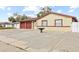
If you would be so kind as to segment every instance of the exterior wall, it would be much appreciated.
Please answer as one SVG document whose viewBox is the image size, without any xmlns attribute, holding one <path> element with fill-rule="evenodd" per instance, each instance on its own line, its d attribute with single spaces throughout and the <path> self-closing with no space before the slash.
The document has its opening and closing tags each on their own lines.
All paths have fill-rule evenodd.
<svg viewBox="0 0 79 59">
<path fill-rule="evenodd" d="M 10 24 L 5 24 L 5 27 L 13 27 L 17 29 L 21 28 L 20 27 L 20 24 L 12 24 L 14 25 Z M 4 26 L 3 24 L 2 26 Z"/>
<path fill-rule="evenodd" d="M 35 23 L 36 22 L 32 21 L 32 28 L 30 29 L 35 29 L 36 25 L 35 27 Z"/>
<path fill-rule="evenodd" d="M 38 27 L 41 26 L 41 21 L 44 20 L 48 20 L 48 27 L 44 27 L 47 28 L 44 30 L 48 30 L 59 31 L 71 31 L 72 18 L 70 17 L 63 16 L 54 14 L 50 14 L 38 20 L 37 21 L 35 24 L 35 29 L 38 25 Z M 62 19 L 63 21 L 63 26 L 65 27 L 55 27 L 55 20 L 58 19 Z"/>
<path fill-rule="evenodd" d="M 12 25 L 6 24 L 5 27 L 12 27 Z"/>
<path fill-rule="evenodd" d="M 37 22 L 34 22 L 34 29 L 37 29 Z"/>
<path fill-rule="evenodd" d="M 17 30 L 18 29 L 20 28 L 20 24 L 18 23 L 19 24 L 14 24 L 14 26 Z"/>
<path fill-rule="evenodd" d="M 45 27 L 45 30 L 43 31 L 52 31 L 63 32 L 70 32 L 71 31 L 71 27 Z"/>
<path fill-rule="evenodd" d="M 4 27 L 13 27 L 17 29 L 18 28 L 20 28 L 20 23 L 18 22 L 10 23 L 12 22 L 2 22 L 0 25 Z"/>
<path fill-rule="evenodd" d="M 12 27 L 12 24 L 3 24 L 0 26 L 7 27 Z"/>
</svg>

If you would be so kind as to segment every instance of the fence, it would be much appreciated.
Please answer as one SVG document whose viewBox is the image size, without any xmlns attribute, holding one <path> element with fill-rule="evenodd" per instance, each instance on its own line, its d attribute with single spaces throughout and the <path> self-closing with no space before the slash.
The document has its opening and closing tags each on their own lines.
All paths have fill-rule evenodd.
<svg viewBox="0 0 79 59">
<path fill-rule="evenodd" d="M 72 28 L 72 32 L 79 32 L 79 22 L 73 22 L 71 28 Z"/>
</svg>

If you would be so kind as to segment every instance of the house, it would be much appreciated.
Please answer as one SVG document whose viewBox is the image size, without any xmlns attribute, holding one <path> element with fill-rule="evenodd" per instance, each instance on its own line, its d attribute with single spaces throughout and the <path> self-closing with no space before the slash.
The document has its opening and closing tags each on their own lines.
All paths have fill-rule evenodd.
<svg viewBox="0 0 79 59">
<path fill-rule="evenodd" d="M 20 29 L 20 22 L 14 22 L 12 23 L 14 28 L 19 29 Z"/>
<path fill-rule="evenodd" d="M 14 23 L 10 22 L 0 22 L 0 26 L 5 27 L 10 27 L 19 28 L 20 27 L 19 22 L 12 22 Z"/>
<path fill-rule="evenodd" d="M 59 13 L 55 12 L 49 12 L 51 13 L 46 13 L 42 16 L 40 17 L 27 19 L 22 21 L 20 21 L 20 28 L 23 29 L 37 29 L 41 27 L 45 28 L 45 30 L 46 30 L 50 31 L 48 30 L 53 31 L 71 31 L 71 28 L 72 22 L 78 22 L 76 18 L 77 17 L 72 16 Z"/>
</svg>

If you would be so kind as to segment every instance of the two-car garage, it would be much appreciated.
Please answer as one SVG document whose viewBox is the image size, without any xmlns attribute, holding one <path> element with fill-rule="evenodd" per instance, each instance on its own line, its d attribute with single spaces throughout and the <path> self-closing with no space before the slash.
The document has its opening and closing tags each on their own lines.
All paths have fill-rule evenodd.
<svg viewBox="0 0 79 59">
<path fill-rule="evenodd" d="M 20 24 L 20 28 L 23 29 L 31 29 L 32 27 L 32 21 L 21 21 Z"/>
</svg>

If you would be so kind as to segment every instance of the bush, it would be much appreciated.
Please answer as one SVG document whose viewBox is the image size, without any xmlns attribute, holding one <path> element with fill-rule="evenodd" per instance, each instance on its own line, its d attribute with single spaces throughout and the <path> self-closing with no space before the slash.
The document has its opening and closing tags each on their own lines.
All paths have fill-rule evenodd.
<svg viewBox="0 0 79 59">
<path fill-rule="evenodd" d="M 2 27 L 1 24 L 0 27 Z"/>
<path fill-rule="evenodd" d="M 13 27 L 0 27 L 0 29 L 16 29 Z"/>
</svg>

